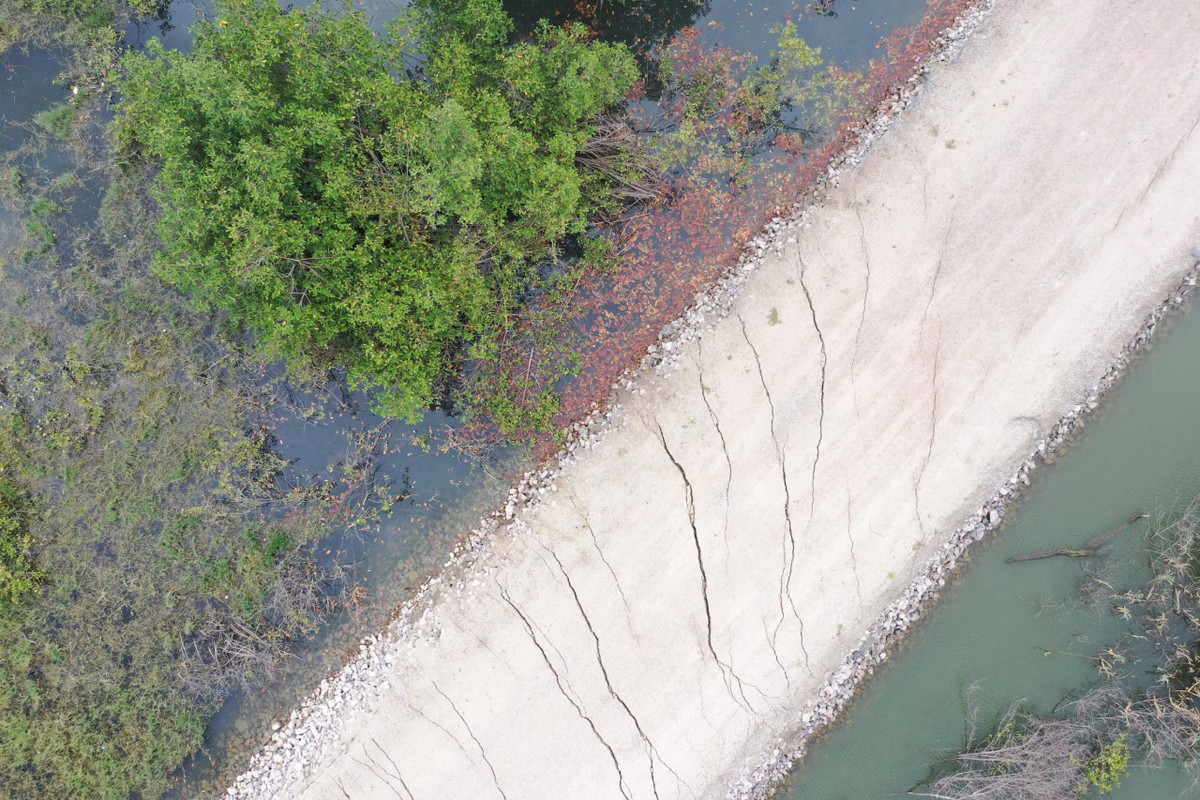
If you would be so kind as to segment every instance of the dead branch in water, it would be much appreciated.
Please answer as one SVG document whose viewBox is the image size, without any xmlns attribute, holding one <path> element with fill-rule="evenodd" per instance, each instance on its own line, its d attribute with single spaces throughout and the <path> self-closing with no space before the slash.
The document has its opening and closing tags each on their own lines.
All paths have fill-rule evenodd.
<svg viewBox="0 0 1200 800">
<path fill-rule="evenodd" d="M 625 117 L 611 115 L 601 118 L 592 136 L 575 158 L 576 165 L 604 176 L 610 184 L 617 199 L 623 203 L 650 202 L 656 200 L 663 192 L 663 175 L 652 157 L 645 151 L 642 138 Z"/>
<path fill-rule="evenodd" d="M 1059 556 L 1077 558 L 1094 556 L 1099 554 L 1103 546 L 1125 529 L 1139 520 L 1147 518 L 1149 514 L 1143 512 L 1132 515 L 1124 522 L 1091 539 L 1080 549 L 1061 548 L 1053 551 L 1044 551 L 1021 556 L 1016 556 L 1005 559 L 1008 564 L 1019 563 L 1050 558 Z"/>
<path fill-rule="evenodd" d="M 1096 746 L 1096 734 L 1090 727 L 1073 718 L 1059 719 L 1043 719 L 1021 713 L 1015 705 L 1001 721 L 996 732 L 980 748 L 956 757 L 961 769 L 935 780 L 925 791 L 911 791 L 909 796 L 950 800 L 1027 800 L 1034 797 L 1043 800 L 1077 800 L 1082 766 L 1088 761 Z"/>
</svg>

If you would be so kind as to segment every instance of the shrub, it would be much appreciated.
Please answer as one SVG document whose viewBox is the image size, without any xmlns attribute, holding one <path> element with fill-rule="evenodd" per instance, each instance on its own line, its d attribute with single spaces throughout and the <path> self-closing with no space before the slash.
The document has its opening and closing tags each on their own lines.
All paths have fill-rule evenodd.
<svg viewBox="0 0 1200 800">
<path fill-rule="evenodd" d="M 170 52 L 152 42 L 146 54 L 127 54 L 116 133 L 124 152 L 160 165 L 155 187 L 164 211 L 160 230 L 166 248 L 154 264 L 160 275 L 255 334 L 266 357 L 283 357 L 299 372 L 341 365 L 356 388 L 379 387 L 378 408 L 388 414 L 416 418 L 452 380 L 464 357 L 488 358 L 524 299 L 547 283 L 536 268 L 565 236 L 584 232 L 589 211 L 602 201 L 604 183 L 575 162 L 589 138 L 592 120 L 622 97 L 637 75 L 633 59 L 624 47 L 587 41 L 582 27 L 540 28 L 531 41 L 508 44 L 511 24 L 496 0 L 470 0 L 464 3 L 417 2 L 391 35 L 377 38 L 359 13 L 332 14 L 320 7 L 284 11 L 275 0 L 229 0 L 219 4 L 214 21 L 197 25 L 193 53 Z"/>
</svg>

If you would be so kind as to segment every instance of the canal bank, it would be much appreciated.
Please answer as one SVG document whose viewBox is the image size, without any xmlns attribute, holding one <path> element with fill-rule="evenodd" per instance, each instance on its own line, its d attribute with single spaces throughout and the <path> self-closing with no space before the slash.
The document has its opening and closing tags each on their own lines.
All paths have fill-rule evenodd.
<svg viewBox="0 0 1200 800">
<path fill-rule="evenodd" d="M 382 671 L 367 702 L 330 703 L 355 691 L 346 678 L 332 680 L 238 785 L 245 796 L 284 789 L 306 796 L 415 796 L 718 796 L 794 733 L 807 702 L 922 562 L 1019 467 L 1066 409 L 1086 399 L 1116 352 L 1186 271 L 1198 232 L 1188 181 L 1200 165 L 1198 42 L 1190 3 L 1145 7 L 1137 16 L 1115 2 L 1081 8 L 1002 2 L 958 61 L 935 71 L 922 96 L 799 228 L 784 227 L 724 319 L 714 307 L 691 317 L 708 331 L 698 340 L 663 343 L 675 373 L 662 379 L 647 373 L 616 396 L 614 419 L 597 448 L 579 448 L 547 499 L 526 509 L 468 564 L 452 568 L 429 595 L 441 595 L 401 621 L 346 674 Z"/>
</svg>

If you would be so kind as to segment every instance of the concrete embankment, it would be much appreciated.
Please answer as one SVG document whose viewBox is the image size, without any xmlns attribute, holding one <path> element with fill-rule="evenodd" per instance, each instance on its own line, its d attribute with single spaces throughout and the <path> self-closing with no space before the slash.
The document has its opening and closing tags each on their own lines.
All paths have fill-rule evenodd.
<svg viewBox="0 0 1200 800">
<path fill-rule="evenodd" d="M 423 600 L 299 713 L 230 792 L 239 797 L 368 798 L 718 798 L 762 764 L 776 744 L 802 728 L 801 714 L 841 661 L 951 534 L 1011 477 L 1066 410 L 1087 399 L 1115 355 L 1196 260 L 1188 253 L 1200 243 L 1200 5 L 1192 0 L 1149 2 L 1000 0 L 959 57 L 933 70 L 923 90 L 817 209 L 778 229 L 735 299 L 708 302 L 661 352 L 669 375 L 647 371 L 616 394 L 612 419 L 593 446 L 578 446 L 541 500 L 483 537 L 478 553 L 449 569 Z"/>
</svg>

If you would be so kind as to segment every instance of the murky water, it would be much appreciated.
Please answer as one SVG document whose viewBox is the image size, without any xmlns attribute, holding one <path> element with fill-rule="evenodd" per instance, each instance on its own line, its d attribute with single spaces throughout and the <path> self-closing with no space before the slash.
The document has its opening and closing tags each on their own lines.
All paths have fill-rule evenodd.
<svg viewBox="0 0 1200 800">
<path fill-rule="evenodd" d="M 1194 310 L 1173 322 L 1115 390 L 1076 444 L 1058 463 L 1041 472 L 1000 533 L 982 544 L 934 613 L 911 634 L 901 650 L 864 690 L 843 721 L 813 747 L 780 797 L 789 800 L 860 800 L 901 796 L 928 776 L 938 761 L 961 751 L 968 737 L 971 713 L 983 733 L 1015 702 L 1023 700 L 1031 711 L 1045 713 L 1098 678 L 1091 657 L 1116 640 L 1125 627 L 1113 616 L 1073 604 L 1084 566 L 1078 560 L 1061 558 L 1011 565 L 1003 560 L 1012 555 L 1080 545 L 1138 511 L 1169 514 L 1200 493 L 1200 427 L 1195 424 L 1196 397 L 1200 395 L 1200 311 Z M 1127 800 L 1180 797 L 1191 777 L 1171 768 L 1160 771 L 1136 770 L 1111 797 Z M 1149 570 L 1142 538 L 1148 526 L 1141 522 L 1120 535 L 1106 560 L 1118 584 L 1130 585 Z"/>
<path fill-rule="evenodd" d="M 30 129 L 37 114 L 44 112 L 67 99 L 69 90 L 55 84 L 54 79 L 59 71 L 57 53 L 39 48 L 23 50 L 14 48 L 0 55 L 0 151 L 15 151 L 28 142 L 32 134 Z M 12 229 L 17 221 L 15 216 L 0 202 L 0 244 L 10 240 L 13 234 Z M 3 187 L 5 191 L 11 191 L 12 187 Z"/>
</svg>

